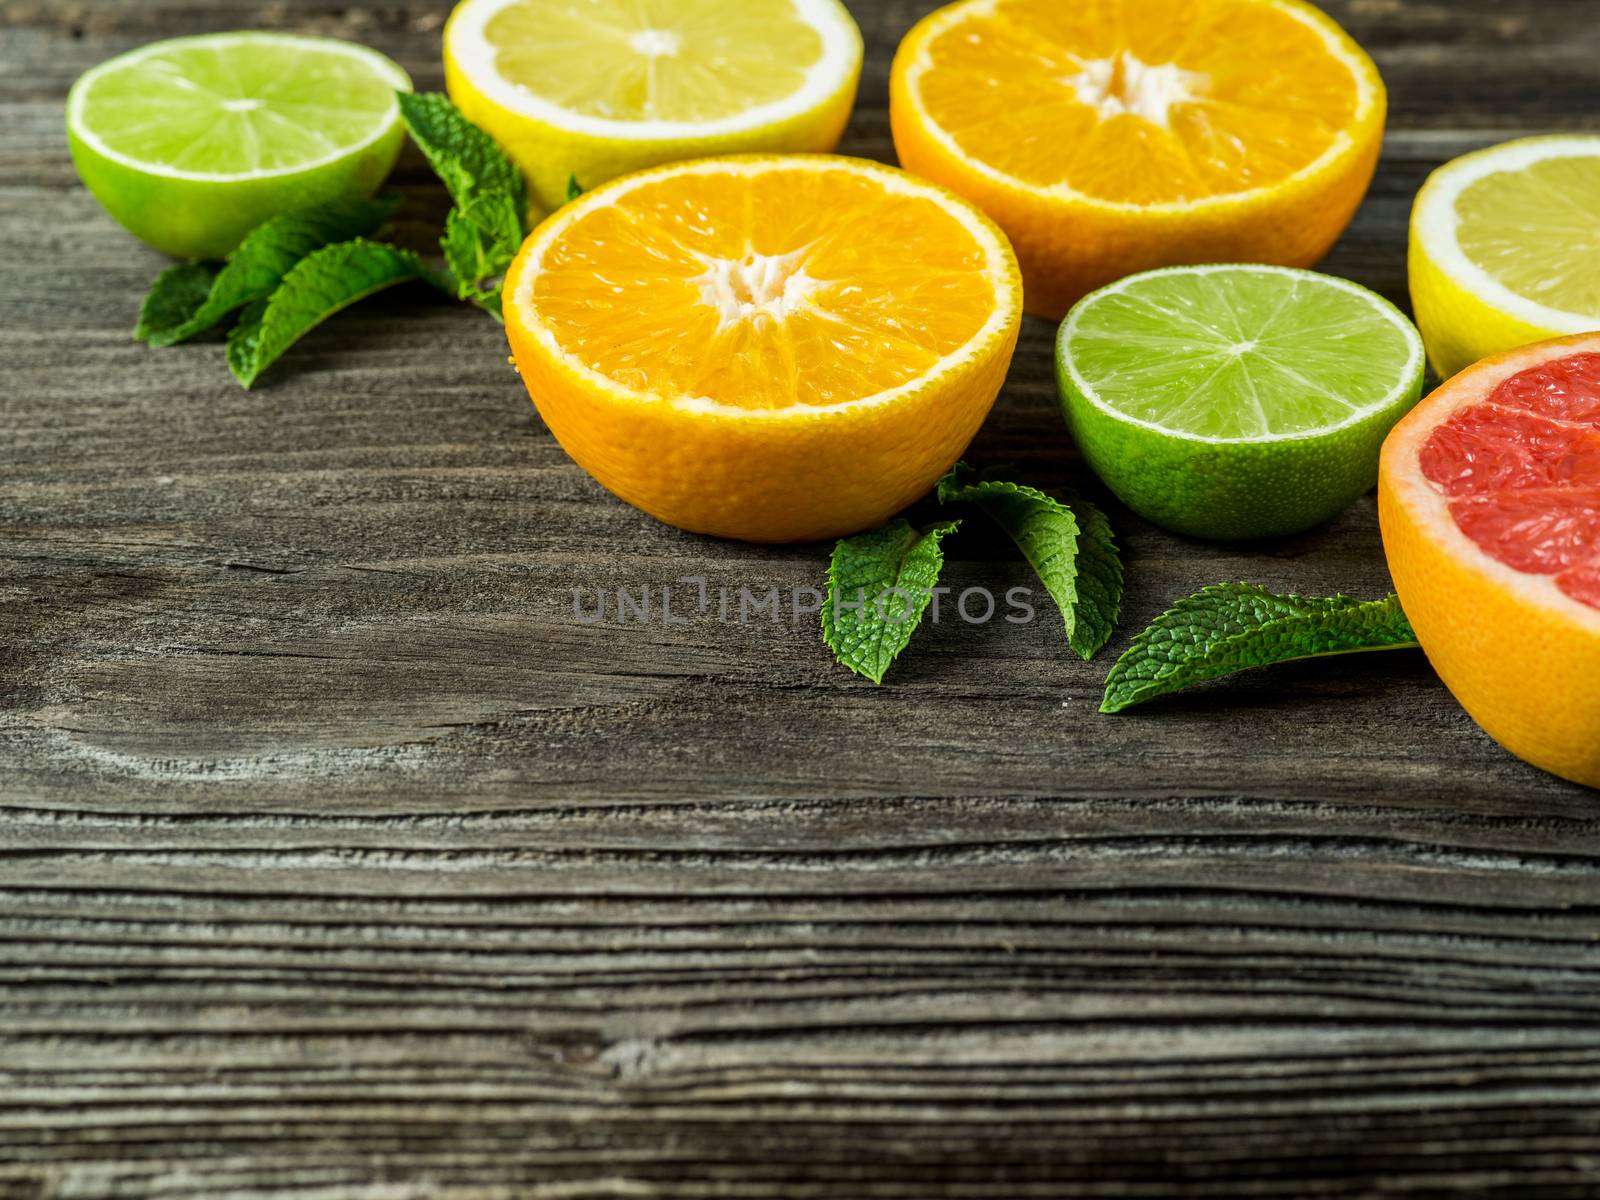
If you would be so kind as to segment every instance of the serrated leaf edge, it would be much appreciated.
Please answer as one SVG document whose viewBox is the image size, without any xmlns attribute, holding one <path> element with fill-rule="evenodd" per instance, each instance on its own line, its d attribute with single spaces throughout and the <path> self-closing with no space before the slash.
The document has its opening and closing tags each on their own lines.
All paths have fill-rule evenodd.
<svg viewBox="0 0 1600 1200">
<path fill-rule="evenodd" d="M 1127 698 L 1113 703 L 1111 694 L 1126 663 L 1152 643 L 1152 635 L 1168 627 L 1172 621 L 1195 609 L 1200 599 L 1222 595 L 1230 598 L 1246 595 L 1306 606 L 1303 612 L 1285 614 L 1218 640 L 1208 650 L 1208 654 L 1239 639 L 1310 618 L 1370 608 L 1374 610 L 1392 605 L 1403 621 L 1405 617 L 1395 592 L 1378 600 L 1362 601 L 1339 592 L 1330 597 L 1308 597 L 1293 593 L 1275 593 L 1261 585 L 1240 582 L 1208 585 L 1176 602 L 1141 631 L 1108 671 L 1099 712 L 1113 714 L 1205 681 L 1288 662 L 1347 654 L 1418 648 L 1420 644 L 1414 639 L 1387 644 L 1288 656 L 1277 660 L 1253 664 L 1216 675 L 1198 677 L 1175 688 L 1163 688 L 1161 683 L 1172 671 L 1142 682 Z M 1173 664 L 1174 671 L 1194 660 Z"/>
<path fill-rule="evenodd" d="M 827 591 L 820 617 L 823 640 L 833 652 L 837 663 L 880 686 L 889 668 L 903 650 L 895 652 L 876 675 L 844 659 L 845 649 L 833 639 L 831 627 L 834 599 L 840 590 L 836 572 L 839 549 L 851 538 L 843 538 L 837 543 L 830 557 L 827 573 Z M 879 530 L 898 523 L 917 536 L 908 542 L 896 565 L 892 587 L 896 587 L 911 553 L 926 541 L 930 541 L 938 557 L 934 585 L 942 575 L 945 560 L 942 545 L 943 539 L 961 527 L 961 519 L 937 522 L 919 531 L 901 518 L 897 518 Z M 915 609 L 902 624 L 910 624 L 913 637 L 933 595 L 930 588 L 917 598 Z M 878 597 L 866 598 L 866 603 L 875 603 Z"/>
</svg>

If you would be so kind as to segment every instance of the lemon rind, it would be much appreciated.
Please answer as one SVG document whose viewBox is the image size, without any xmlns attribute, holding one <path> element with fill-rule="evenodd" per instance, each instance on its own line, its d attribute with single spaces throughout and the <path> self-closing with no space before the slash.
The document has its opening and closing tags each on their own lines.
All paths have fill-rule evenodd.
<svg viewBox="0 0 1600 1200">
<path fill-rule="evenodd" d="M 838 0 L 791 0 L 799 16 L 823 39 L 823 51 L 799 89 L 785 97 L 717 121 L 700 122 L 610 119 L 575 113 L 505 80 L 494 65 L 495 50 L 483 35 L 489 19 L 519 0 L 463 0 L 450 17 L 444 35 L 446 59 L 484 95 L 509 111 L 566 132 L 604 140 L 633 141 L 678 141 L 737 135 L 784 123 L 827 106 L 828 102 L 855 83 L 865 49 L 859 29 Z"/>
<path fill-rule="evenodd" d="M 1416 201 L 1413 224 L 1426 257 L 1451 283 L 1500 313 L 1557 336 L 1594 332 L 1600 325 L 1600 317 L 1553 308 L 1511 290 L 1468 257 L 1458 242 L 1459 217 L 1455 203 L 1469 185 L 1494 174 L 1511 173 L 1556 157 L 1600 157 L 1600 137 L 1575 134 L 1520 139 L 1465 155 L 1439 168 L 1428 178 Z"/>
</svg>

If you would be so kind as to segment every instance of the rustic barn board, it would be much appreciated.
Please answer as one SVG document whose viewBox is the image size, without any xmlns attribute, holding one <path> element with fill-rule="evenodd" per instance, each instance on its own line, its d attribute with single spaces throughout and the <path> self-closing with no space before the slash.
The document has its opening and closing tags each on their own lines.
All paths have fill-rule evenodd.
<svg viewBox="0 0 1600 1200">
<path fill-rule="evenodd" d="M 1111 719 L 1093 713 L 1107 663 L 1171 599 L 1223 578 L 1376 597 L 1389 590 L 1370 498 L 1325 528 L 1268 546 L 1212 547 L 1164 535 L 1111 506 L 1128 558 L 1127 624 L 1105 658 L 1079 664 L 1050 622 L 927 628 L 880 689 L 834 667 L 811 623 L 581 625 L 569 589 L 662 586 L 689 575 L 732 590 L 815 585 L 827 547 L 748 548 L 675 533 L 613 500 L 572 466 L 532 414 L 490 321 L 415 293 L 378 298 L 317 332 L 251 395 L 229 382 L 217 341 L 152 353 L 128 338 L 139 295 L 161 261 L 119 232 L 76 184 L 60 132 L 65 88 L 89 64 L 156 36 L 253 25 L 337 34 L 378 46 L 434 88 L 443 5 L 417 0 L 0 0 L 0 1126 L 0 1197 L 15 1200 L 117 1197 L 516 1200 L 603 1198 L 1600 1196 L 1600 832 L 1595 795 L 1515 763 L 1480 734 L 1413 653 L 1272 669 Z M 1327 266 L 1404 300 L 1404 219 L 1425 172 L 1452 155 L 1515 134 L 1598 126 L 1600 46 L 1592 0 L 1343 0 L 1328 6 L 1375 53 L 1392 86 L 1392 127 L 1373 194 Z M 1030 321 L 1005 393 L 972 452 L 1050 486 L 1083 476 L 1054 408 L 1046 327 Z M 928 2 L 852 0 L 870 55 L 846 151 L 891 159 L 884 99 L 891 48 Z M 1026 572 L 982 537 L 949 542 L 956 586 L 1026 584 Z M 418 156 L 402 161 L 403 236 L 424 247 L 444 205 Z"/>
</svg>

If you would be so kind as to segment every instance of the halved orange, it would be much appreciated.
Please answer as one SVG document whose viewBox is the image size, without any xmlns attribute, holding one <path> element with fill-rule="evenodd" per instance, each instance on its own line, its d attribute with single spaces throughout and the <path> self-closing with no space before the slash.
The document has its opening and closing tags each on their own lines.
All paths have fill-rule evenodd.
<svg viewBox="0 0 1600 1200">
<path fill-rule="evenodd" d="M 1378 500 L 1384 545 L 1400 601 L 1435 669 L 1469 714 L 1498 742 L 1536 766 L 1592 787 L 1600 787 L 1600 333 L 1531 345 L 1484 360 L 1448 381 L 1402 420 L 1389 436 L 1382 452 Z"/>
<path fill-rule="evenodd" d="M 504 284 L 504 317 L 516 364 L 544 421 L 570 455 L 605 487 L 658 519 L 694 532 L 755 541 L 795 541 L 837 536 L 879 524 L 927 491 L 960 455 L 984 419 L 1003 380 L 1020 327 L 1022 288 L 1016 262 L 1003 234 L 969 204 L 936 186 L 876 163 L 818 154 L 712 158 L 643 171 L 600 187 L 552 215 L 527 239 Z"/>
<path fill-rule="evenodd" d="M 1301 0 L 961 0 L 927 17 L 902 41 L 891 72 L 891 121 L 902 166 L 952 188 L 986 210 L 1010 236 L 1022 264 L 1029 311 L 1057 319 L 1080 296 L 1132 273 L 1165 266 L 1211 262 L 1254 262 L 1309 268 L 1331 248 L 1365 194 L 1378 158 L 1386 109 L 1385 88 L 1371 59 L 1329 18 Z"/>
</svg>

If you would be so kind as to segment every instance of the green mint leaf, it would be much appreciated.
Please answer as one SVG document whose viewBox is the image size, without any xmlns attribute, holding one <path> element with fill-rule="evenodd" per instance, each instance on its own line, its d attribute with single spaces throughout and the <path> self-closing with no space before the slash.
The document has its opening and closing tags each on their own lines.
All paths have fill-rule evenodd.
<svg viewBox="0 0 1600 1200">
<path fill-rule="evenodd" d="M 498 318 L 500 314 L 500 283 L 521 245 L 523 234 L 515 203 L 511 198 L 501 194 L 487 194 L 476 199 L 465 209 L 452 209 L 447 218 L 446 232 L 440 243 L 450 271 L 456 282 L 458 297 L 478 303 Z"/>
<path fill-rule="evenodd" d="M 526 230 L 527 192 L 522 173 L 489 136 L 466 119 L 446 96 L 436 93 L 397 92 L 400 110 L 411 136 L 446 187 L 456 206 L 469 214 L 479 197 L 496 194 L 510 198 L 518 230 L 517 241 Z"/>
<path fill-rule="evenodd" d="M 528 230 L 526 184 L 520 170 L 485 133 L 465 119 L 445 95 L 426 93 L 398 93 L 402 115 L 412 136 L 455 201 L 440 244 L 458 298 L 471 301 L 501 320 L 500 283 Z"/>
<path fill-rule="evenodd" d="M 484 233 L 490 265 L 498 268 L 494 273 L 503 273 L 520 247 L 525 235 L 522 211 L 513 197 L 499 192 L 479 196 L 461 210 L 467 220 Z"/>
<path fill-rule="evenodd" d="M 828 591 L 821 614 L 823 637 L 842 665 L 880 684 L 890 665 L 909 642 L 931 598 L 943 566 L 942 539 L 961 525 L 959 521 L 940 522 L 920 533 L 901 518 L 878 529 L 838 541 L 828 571 Z"/>
<path fill-rule="evenodd" d="M 358 238 L 317 249 L 293 267 L 270 297 L 252 302 L 228 336 L 228 367 L 247 390 L 260 374 L 299 338 L 340 310 L 387 287 L 411 280 L 423 280 L 442 287 L 443 283 L 414 253 L 395 247 Z"/>
<path fill-rule="evenodd" d="M 182 329 L 206 303 L 219 269 L 214 263 L 179 263 L 166 269 L 154 280 L 141 305 L 134 336 L 136 340 L 148 342 L 154 345 L 166 345 L 178 339 L 165 336 L 165 331 Z"/>
<path fill-rule="evenodd" d="M 488 246 L 480 229 L 463 215 L 460 209 L 452 208 L 447 215 L 445 232 L 440 241 L 445 263 L 456 284 L 456 293 L 459 299 L 470 299 L 478 289 L 477 282 L 488 274 Z"/>
<path fill-rule="evenodd" d="M 299 261 L 322 246 L 373 233 L 392 213 L 399 202 L 397 196 L 376 199 L 352 198 L 274 217 L 254 229 L 230 255 L 220 272 L 204 268 L 210 275 L 209 287 L 197 297 L 199 274 L 178 278 L 181 268 L 173 268 L 159 276 L 142 306 L 136 337 L 158 347 L 184 341 L 217 324 L 235 310 L 270 295 Z"/>
<path fill-rule="evenodd" d="M 941 503 L 967 502 L 977 504 L 1017 545 L 1059 607 L 1070 647 L 1087 661 L 1110 640 L 1116 626 L 1122 590 L 1122 567 L 1109 522 L 1100 508 L 1077 496 L 1066 504 L 1034 488 L 958 463 L 938 484 L 937 495 Z"/>
<path fill-rule="evenodd" d="M 566 199 L 569 203 L 578 198 L 584 193 L 584 189 L 579 183 L 575 174 L 569 174 L 569 178 L 566 189 Z"/>
<path fill-rule="evenodd" d="M 1300 659 L 1363 651 L 1413 648 L 1419 645 L 1395 595 L 1365 603 L 1340 594 L 1326 599 L 1277 594 L 1251 584 L 1216 584 L 1178 602 L 1142 632 L 1109 672 L 1100 712 L 1114 713 L 1202 681 L 1261 666 Z"/>
</svg>

